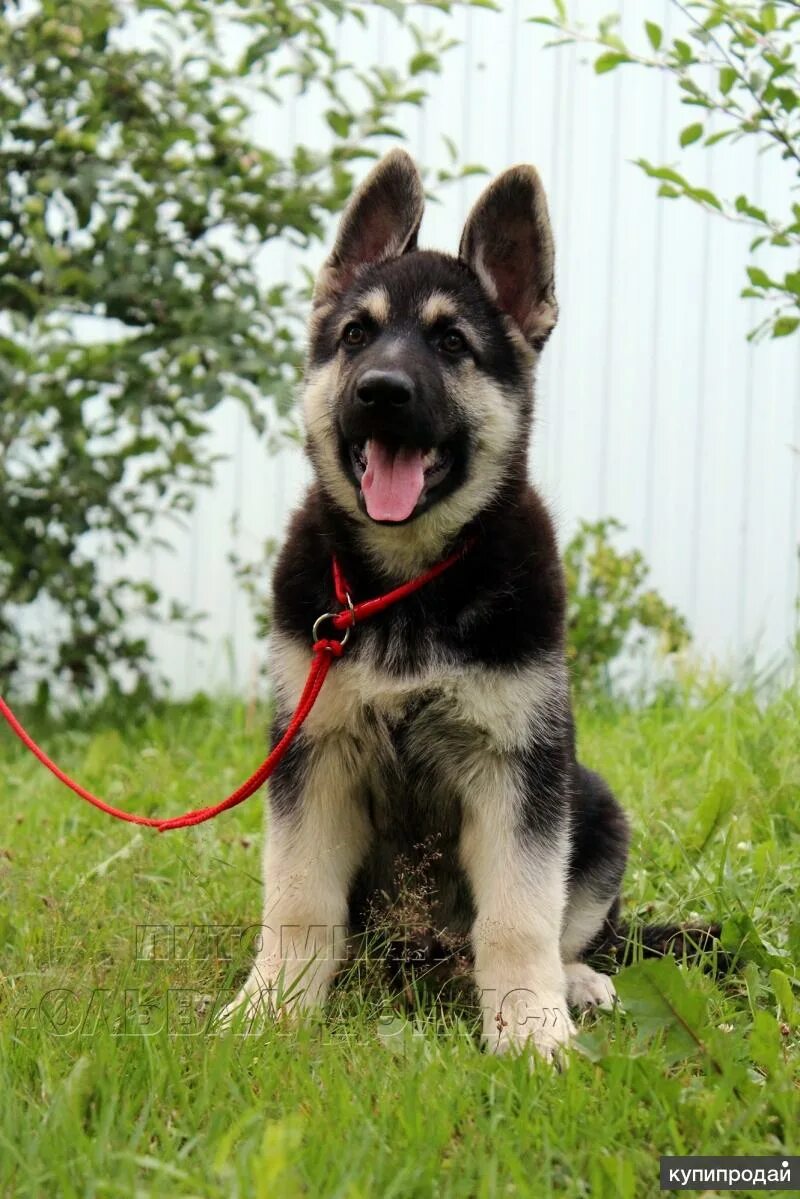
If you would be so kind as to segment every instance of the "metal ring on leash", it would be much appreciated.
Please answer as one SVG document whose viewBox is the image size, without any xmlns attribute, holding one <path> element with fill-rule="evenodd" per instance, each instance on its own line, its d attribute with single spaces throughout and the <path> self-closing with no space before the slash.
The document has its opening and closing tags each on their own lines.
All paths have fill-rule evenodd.
<svg viewBox="0 0 800 1199">
<path fill-rule="evenodd" d="M 312 641 L 317 642 L 320 638 L 319 630 L 324 621 L 333 619 L 341 613 L 336 612 L 325 612 L 316 619 L 312 628 Z M 344 634 L 341 638 L 340 643 L 344 648 L 350 637 L 354 622 L 352 623 L 346 627 Z M 345 595 L 347 606 L 350 612 L 354 613 L 355 609 L 350 593 L 346 591 Z"/>
</svg>

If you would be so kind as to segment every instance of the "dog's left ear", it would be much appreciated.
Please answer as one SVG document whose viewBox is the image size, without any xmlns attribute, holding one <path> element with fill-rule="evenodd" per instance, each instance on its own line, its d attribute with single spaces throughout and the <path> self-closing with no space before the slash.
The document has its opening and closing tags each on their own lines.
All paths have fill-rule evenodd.
<svg viewBox="0 0 800 1199">
<path fill-rule="evenodd" d="M 340 223 L 334 248 L 324 264 L 316 281 L 313 298 L 314 306 L 332 299 L 348 289 L 360 267 L 398 257 L 415 248 L 424 206 L 424 191 L 419 173 L 412 159 L 404 150 L 396 148 L 383 157 L 369 173 L 348 204 Z"/>
<path fill-rule="evenodd" d="M 459 257 L 473 269 L 498 307 L 512 318 L 535 349 L 542 347 L 556 323 L 558 312 L 554 284 L 554 245 L 544 190 L 538 174 L 531 165 L 518 165 L 501 174 L 480 196 L 467 219 L 460 243 Z"/>
</svg>

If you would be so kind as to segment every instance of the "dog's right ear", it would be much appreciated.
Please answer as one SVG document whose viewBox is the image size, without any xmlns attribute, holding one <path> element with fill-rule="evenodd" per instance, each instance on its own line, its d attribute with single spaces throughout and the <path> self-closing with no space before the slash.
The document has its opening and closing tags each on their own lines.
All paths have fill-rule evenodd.
<svg viewBox="0 0 800 1199">
<path fill-rule="evenodd" d="M 313 302 L 315 306 L 334 299 L 348 289 L 360 267 L 398 257 L 416 247 L 416 240 L 423 213 L 424 193 L 420 175 L 412 159 L 404 150 L 394 149 L 381 159 L 367 176 L 350 201 L 341 220 L 334 248 L 322 268 L 315 284 Z"/>
</svg>

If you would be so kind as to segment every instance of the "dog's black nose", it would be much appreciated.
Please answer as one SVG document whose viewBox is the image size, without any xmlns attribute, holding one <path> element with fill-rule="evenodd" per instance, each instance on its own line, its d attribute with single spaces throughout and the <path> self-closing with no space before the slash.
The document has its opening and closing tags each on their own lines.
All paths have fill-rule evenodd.
<svg viewBox="0 0 800 1199">
<path fill-rule="evenodd" d="M 398 407 L 408 403 L 413 397 L 413 384 L 408 375 L 401 371 L 371 369 L 365 372 L 356 386 L 356 395 L 359 402 L 366 406 L 377 406 L 390 405 Z"/>
</svg>

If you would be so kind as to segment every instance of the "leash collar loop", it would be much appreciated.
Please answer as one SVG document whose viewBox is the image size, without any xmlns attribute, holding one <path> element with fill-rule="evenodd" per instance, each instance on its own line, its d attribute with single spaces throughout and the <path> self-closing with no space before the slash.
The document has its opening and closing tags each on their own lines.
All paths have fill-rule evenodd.
<svg viewBox="0 0 800 1199">
<path fill-rule="evenodd" d="M 332 565 L 335 595 L 342 608 L 337 613 L 326 612 L 317 617 L 312 629 L 313 645 L 308 675 L 293 715 L 283 735 L 256 771 L 229 796 L 215 805 L 193 810 L 172 818 L 159 818 L 130 813 L 112 806 L 83 787 L 63 771 L 40 747 L 21 724 L 0 694 L 0 714 L 27 749 L 61 782 L 84 800 L 105 813 L 123 821 L 155 828 L 160 832 L 200 824 L 241 803 L 255 793 L 273 773 L 287 752 L 313 707 L 335 658 L 341 657 L 354 625 L 381 612 L 410 595 L 443 573 L 463 557 L 474 542 L 472 538 L 457 551 L 417 577 L 378 597 L 354 604 L 335 556 Z M 346 630 L 340 639 L 319 637 L 320 628 L 329 620 L 336 630 Z"/>
<path fill-rule="evenodd" d="M 350 593 L 346 589 L 342 592 L 346 606 L 343 611 L 335 612 L 325 612 L 318 616 L 312 627 L 312 642 L 315 647 L 321 637 L 320 630 L 326 620 L 330 620 L 336 629 L 345 628 L 344 635 L 339 639 L 338 643 L 343 651 L 350 637 L 351 633 L 356 621 L 355 608 Z M 349 615 L 349 621 L 345 624 L 338 619 Z"/>
</svg>

